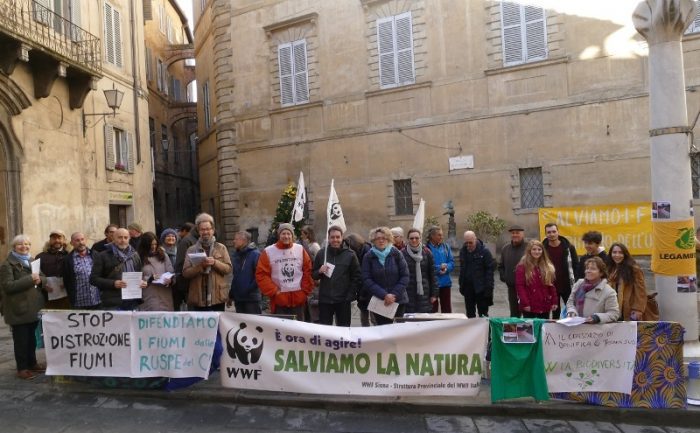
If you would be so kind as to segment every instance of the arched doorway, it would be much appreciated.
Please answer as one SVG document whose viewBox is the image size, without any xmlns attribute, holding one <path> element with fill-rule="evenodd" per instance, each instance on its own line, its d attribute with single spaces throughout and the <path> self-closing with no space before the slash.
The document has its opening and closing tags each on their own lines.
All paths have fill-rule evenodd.
<svg viewBox="0 0 700 433">
<path fill-rule="evenodd" d="M 9 243 L 13 237 L 23 232 L 22 216 L 20 173 L 20 159 L 22 155 L 22 147 L 14 132 L 11 121 L 12 117 L 20 114 L 23 110 L 31 105 L 30 101 L 17 84 L 6 75 L 0 73 L 0 259 L 4 259 L 8 254 L 10 247 Z"/>
</svg>

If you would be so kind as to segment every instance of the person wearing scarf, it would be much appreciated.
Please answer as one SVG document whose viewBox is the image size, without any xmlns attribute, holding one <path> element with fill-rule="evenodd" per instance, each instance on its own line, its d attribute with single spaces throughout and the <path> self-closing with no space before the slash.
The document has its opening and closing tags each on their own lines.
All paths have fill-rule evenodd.
<svg viewBox="0 0 700 433">
<path fill-rule="evenodd" d="M 405 311 L 405 307 L 409 300 L 406 288 L 410 279 L 410 271 L 402 253 L 393 246 L 393 237 L 389 227 L 378 227 L 370 231 L 370 240 L 373 246 L 368 254 L 363 257 L 362 268 L 362 276 L 364 285 L 373 296 L 383 300 L 386 307 L 394 303 L 399 303 L 395 316 L 402 317 Z M 393 323 L 394 319 L 385 317 L 378 314 L 374 314 L 377 324 L 381 325 Z"/>
<path fill-rule="evenodd" d="M 607 275 L 607 268 L 600 256 L 587 259 L 585 263 L 585 277 L 575 283 L 567 303 L 567 317 L 586 317 L 586 323 L 607 323 L 614 322 L 618 319 L 620 312 L 616 292 L 608 284 L 606 279 Z"/>
<path fill-rule="evenodd" d="M 37 373 L 45 370 L 45 366 L 38 363 L 36 357 L 36 342 L 35 331 L 38 324 L 38 314 L 45 304 L 45 299 L 41 288 L 45 281 L 45 276 L 36 273 L 32 273 L 30 249 L 31 243 L 28 237 L 24 235 L 17 235 L 12 242 L 12 250 L 5 261 L 0 267 L 0 299 L 2 299 L 2 313 L 5 323 L 11 326 L 17 371 L 16 375 L 21 379 L 30 380 L 36 377 Z"/>
<path fill-rule="evenodd" d="M 205 214 L 205 218 L 199 215 L 195 223 L 200 237 L 195 244 L 188 248 L 183 266 L 182 277 L 189 281 L 187 300 L 188 306 L 197 311 L 224 311 L 229 292 L 226 276 L 232 272 L 232 263 L 227 249 L 223 244 L 216 242 L 214 224 L 210 216 Z M 197 259 L 193 262 L 194 253 L 204 253 L 206 257 L 202 260 Z"/>
<path fill-rule="evenodd" d="M 90 283 L 99 288 L 103 306 L 107 310 L 133 310 L 141 303 L 141 299 L 135 299 L 122 300 L 121 290 L 128 285 L 122 278 L 123 272 L 141 272 L 142 263 L 138 255 L 129 242 L 129 232 L 125 229 L 119 229 L 115 232 L 113 242 L 107 245 L 105 251 L 96 255 L 93 261 L 93 267 L 90 277 Z M 141 289 L 145 288 L 148 284 L 142 280 Z"/>
<path fill-rule="evenodd" d="M 173 267 L 176 261 L 177 253 L 177 246 L 179 239 L 177 232 L 171 228 L 167 228 L 161 233 L 160 240 L 160 244 L 165 251 L 169 258 Z"/>
<path fill-rule="evenodd" d="M 433 310 L 433 305 L 437 301 L 439 293 L 433 255 L 429 248 L 423 245 L 421 241 L 421 234 L 418 229 L 413 228 L 408 231 L 407 238 L 409 243 L 401 250 L 407 263 L 410 274 L 410 279 L 406 290 L 410 301 L 406 304 L 405 313 L 431 313 Z"/>
</svg>

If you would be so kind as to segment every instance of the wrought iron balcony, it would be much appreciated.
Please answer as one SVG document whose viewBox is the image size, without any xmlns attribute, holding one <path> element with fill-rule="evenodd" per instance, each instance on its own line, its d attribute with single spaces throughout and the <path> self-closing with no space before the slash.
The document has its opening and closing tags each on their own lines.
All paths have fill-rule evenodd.
<svg viewBox="0 0 700 433">
<path fill-rule="evenodd" d="M 36 48 L 46 50 L 68 64 L 85 70 L 93 75 L 101 76 L 102 70 L 101 42 L 99 38 L 83 29 L 74 23 L 33 0 L 0 0 L 0 32 L 4 33 L 12 38 L 29 45 L 30 49 Z"/>
</svg>

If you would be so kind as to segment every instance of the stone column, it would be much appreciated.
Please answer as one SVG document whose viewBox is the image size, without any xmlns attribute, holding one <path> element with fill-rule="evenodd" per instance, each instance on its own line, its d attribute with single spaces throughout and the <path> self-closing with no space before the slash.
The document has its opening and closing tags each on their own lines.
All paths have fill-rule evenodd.
<svg viewBox="0 0 700 433">
<path fill-rule="evenodd" d="M 684 32 L 696 14 L 695 2 L 691 0 L 647 0 L 638 4 L 633 16 L 635 28 L 647 40 L 649 47 L 649 84 L 650 142 L 652 201 L 668 201 L 671 205 L 670 221 L 682 221 L 690 218 L 689 208 L 692 195 L 687 112 L 682 48 L 681 41 Z M 696 294 L 677 293 L 677 277 L 655 274 L 655 281 L 662 320 L 677 321 L 685 327 L 686 358 L 689 350 L 697 353 L 698 339 L 698 312 Z M 658 239 L 652 239 L 656 245 Z"/>
</svg>

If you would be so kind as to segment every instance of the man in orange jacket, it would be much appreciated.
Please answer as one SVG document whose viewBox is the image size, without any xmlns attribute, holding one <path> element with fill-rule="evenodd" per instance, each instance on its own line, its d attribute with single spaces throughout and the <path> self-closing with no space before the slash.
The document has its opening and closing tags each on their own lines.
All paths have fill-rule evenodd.
<svg viewBox="0 0 700 433">
<path fill-rule="evenodd" d="M 261 292 L 270 298 L 270 309 L 273 314 L 291 314 L 296 315 L 297 319 L 303 319 L 304 308 L 307 298 L 314 286 L 312 278 L 312 260 L 301 245 L 294 242 L 294 229 L 291 224 L 283 223 L 277 228 L 278 241 L 274 244 L 267 247 L 261 254 L 256 271 L 256 280 Z"/>
</svg>

